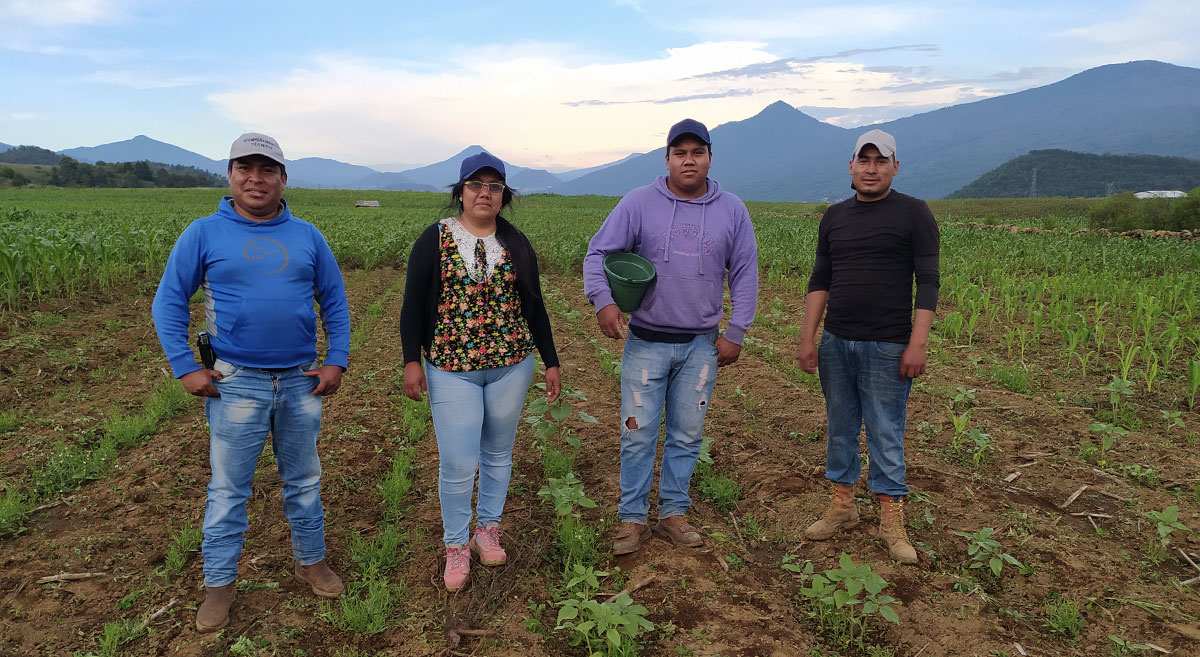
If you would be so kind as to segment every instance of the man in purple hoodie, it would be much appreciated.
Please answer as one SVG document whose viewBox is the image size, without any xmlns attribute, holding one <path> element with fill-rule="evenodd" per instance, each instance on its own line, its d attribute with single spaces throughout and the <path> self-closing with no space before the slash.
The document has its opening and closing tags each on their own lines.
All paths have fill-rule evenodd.
<svg viewBox="0 0 1200 657">
<path fill-rule="evenodd" d="M 687 118 L 670 128 L 665 159 L 668 174 L 625 195 L 592 239 L 584 263 L 585 294 L 596 309 L 601 331 L 610 338 L 624 338 L 625 319 L 615 303 L 602 266 L 606 254 L 631 251 L 653 262 L 657 276 L 637 309 L 630 314 L 622 362 L 621 458 L 619 518 L 622 522 L 614 542 L 614 555 L 633 553 L 650 536 L 649 497 L 664 406 L 666 410 L 666 435 L 659 484 L 656 532 L 677 545 L 695 547 L 704 543 L 698 531 L 684 520 L 691 501 L 688 491 L 702 440 L 702 428 L 718 368 L 738 361 L 743 337 L 755 317 L 758 282 L 757 247 L 749 215 L 742 201 L 707 177 L 712 160 L 711 141 L 705 125 Z M 725 277 L 727 272 L 733 310 L 725 333 L 720 335 Z"/>
</svg>

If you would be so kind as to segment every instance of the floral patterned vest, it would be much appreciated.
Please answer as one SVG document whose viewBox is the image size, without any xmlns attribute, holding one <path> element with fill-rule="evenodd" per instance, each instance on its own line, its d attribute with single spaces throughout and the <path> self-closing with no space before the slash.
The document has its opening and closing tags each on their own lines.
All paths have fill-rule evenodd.
<svg viewBox="0 0 1200 657">
<path fill-rule="evenodd" d="M 450 229 L 444 225 L 439 225 L 441 296 L 437 309 L 437 320 L 429 355 L 431 363 L 442 370 L 462 372 L 515 365 L 527 357 L 534 347 L 528 323 L 522 315 L 516 273 L 506 250 L 489 277 L 486 267 L 480 266 L 473 279 L 458 251 L 458 246 Z"/>
</svg>

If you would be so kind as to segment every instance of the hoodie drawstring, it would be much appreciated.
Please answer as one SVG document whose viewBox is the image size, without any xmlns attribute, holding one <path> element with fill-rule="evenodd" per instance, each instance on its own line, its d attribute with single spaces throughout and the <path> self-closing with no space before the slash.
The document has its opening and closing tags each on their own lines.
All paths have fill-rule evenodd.
<svg viewBox="0 0 1200 657">
<path fill-rule="evenodd" d="M 664 257 L 664 262 L 669 262 L 670 246 L 671 236 L 673 232 L 674 220 L 678 203 L 678 199 L 672 199 L 672 212 L 666 237 L 666 245 Z"/>
<path fill-rule="evenodd" d="M 705 211 L 708 204 L 701 204 L 701 214 L 700 229 L 697 238 L 697 247 L 699 263 L 699 274 L 704 275 L 703 265 L 704 259 L 704 246 L 705 224 Z"/>
</svg>

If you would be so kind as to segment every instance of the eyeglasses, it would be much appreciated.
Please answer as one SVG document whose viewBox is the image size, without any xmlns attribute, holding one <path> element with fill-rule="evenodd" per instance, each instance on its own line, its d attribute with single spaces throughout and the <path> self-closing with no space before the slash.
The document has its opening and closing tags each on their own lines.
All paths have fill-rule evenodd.
<svg viewBox="0 0 1200 657">
<path fill-rule="evenodd" d="M 464 187 L 474 192 L 479 193 L 486 189 L 491 192 L 500 193 L 507 187 L 502 183 L 495 182 L 489 183 L 484 183 L 480 181 L 472 180 L 464 183 Z"/>
</svg>

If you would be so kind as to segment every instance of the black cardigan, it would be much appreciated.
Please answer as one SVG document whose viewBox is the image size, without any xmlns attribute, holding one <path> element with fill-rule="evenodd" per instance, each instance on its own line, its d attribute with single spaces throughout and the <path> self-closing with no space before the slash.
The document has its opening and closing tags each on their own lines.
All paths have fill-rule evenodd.
<svg viewBox="0 0 1200 657">
<path fill-rule="evenodd" d="M 414 243 L 408 260 L 404 300 L 400 315 L 400 330 L 404 363 L 420 362 L 423 352 L 427 354 L 431 346 L 437 322 L 437 308 L 441 298 L 440 251 L 438 222 L 425 229 Z M 542 297 L 536 254 L 526 236 L 502 217 L 497 217 L 497 238 L 512 260 L 517 276 L 522 315 L 528 323 L 534 342 L 546 368 L 559 366 L 548 316 Z"/>
</svg>

